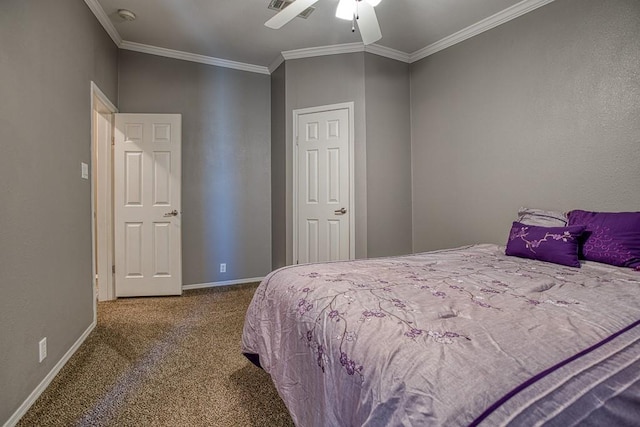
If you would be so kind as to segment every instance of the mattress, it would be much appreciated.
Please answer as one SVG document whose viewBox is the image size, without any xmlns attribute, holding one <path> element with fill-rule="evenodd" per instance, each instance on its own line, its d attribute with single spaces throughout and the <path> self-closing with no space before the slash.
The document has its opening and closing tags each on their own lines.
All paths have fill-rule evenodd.
<svg viewBox="0 0 640 427">
<path fill-rule="evenodd" d="M 274 271 L 261 282 L 247 311 L 242 338 L 242 351 L 268 372 L 297 426 L 536 425 L 640 425 L 640 272 L 592 262 L 583 262 L 581 269 L 504 255 L 504 246 L 476 245 L 467 247 L 399 257 L 291 266 Z"/>
</svg>

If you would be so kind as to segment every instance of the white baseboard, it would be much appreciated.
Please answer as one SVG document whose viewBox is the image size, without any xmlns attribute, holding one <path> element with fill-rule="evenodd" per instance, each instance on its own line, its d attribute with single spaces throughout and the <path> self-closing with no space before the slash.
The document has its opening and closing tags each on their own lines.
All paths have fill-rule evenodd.
<svg viewBox="0 0 640 427">
<path fill-rule="evenodd" d="M 46 389 L 54 378 L 69 360 L 97 325 L 95 321 L 91 323 L 91 324 L 71 347 L 27 398 L 11 417 L 7 420 L 3 427 L 14 427 L 25 414 L 37 399 Z"/>
<path fill-rule="evenodd" d="M 260 282 L 265 278 L 263 277 L 256 277 L 254 278 L 250 278 L 240 279 L 225 281 L 197 284 L 183 285 L 181 290 L 189 290 L 205 288 L 225 286 L 232 285 L 249 283 Z"/>
</svg>

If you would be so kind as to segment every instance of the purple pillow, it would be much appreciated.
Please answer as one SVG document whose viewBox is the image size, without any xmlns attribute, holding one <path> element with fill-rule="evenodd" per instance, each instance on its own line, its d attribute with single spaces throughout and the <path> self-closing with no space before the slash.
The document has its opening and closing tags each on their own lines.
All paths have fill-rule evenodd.
<svg viewBox="0 0 640 427">
<path fill-rule="evenodd" d="M 533 259 L 564 265 L 575 267 L 580 267 L 578 256 L 579 238 L 585 230 L 585 226 L 553 227 L 544 227 L 524 224 L 517 222 L 513 222 L 505 253 L 507 255 Z"/>
<path fill-rule="evenodd" d="M 568 213 L 569 225 L 583 225 L 587 228 L 582 240 L 581 256 L 585 259 L 617 266 L 622 266 L 636 268 L 640 267 L 640 212 L 630 212 L 608 213 L 574 210 Z"/>
</svg>

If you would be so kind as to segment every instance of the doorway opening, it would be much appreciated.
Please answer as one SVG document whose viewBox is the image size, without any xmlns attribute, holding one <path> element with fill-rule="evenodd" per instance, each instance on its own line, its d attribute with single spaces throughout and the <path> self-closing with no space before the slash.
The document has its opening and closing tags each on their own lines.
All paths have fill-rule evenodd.
<svg viewBox="0 0 640 427">
<path fill-rule="evenodd" d="M 113 212 L 112 189 L 112 158 L 113 116 L 118 110 L 94 82 L 91 82 L 91 187 L 93 262 L 94 316 L 97 316 L 97 300 L 102 301 L 115 299 L 115 293 L 113 275 Z"/>
</svg>

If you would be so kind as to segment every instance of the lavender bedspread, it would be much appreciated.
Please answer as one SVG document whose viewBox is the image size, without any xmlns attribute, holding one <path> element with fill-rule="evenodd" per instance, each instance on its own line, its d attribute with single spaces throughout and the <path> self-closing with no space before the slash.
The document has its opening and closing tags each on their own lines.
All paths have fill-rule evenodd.
<svg viewBox="0 0 640 427">
<path fill-rule="evenodd" d="M 412 426 L 433 425 L 462 426 L 483 421 L 483 425 L 527 425 L 540 419 L 577 421 L 571 411 L 604 416 L 621 404 L 624 418 L 634 421 L 640 401 L 635 393 L 640 385 L 639 345 L 640 327 L 632 327 L 640 318 L 640 272 L 586 261 L 580 269 L 503 255 L 505 248 L 494 245 L 476 245 L 470 247 L 399 257 L 286 267 L 269 274 L 260 285 L 247 312 L 242 339 L 242 352 L 257 354 L 298 426 Z M 605 387 L 611 399 L 592 399 L 595 387 Z M 532 383 L 515 393 L 526 382 Z M 541 375 L 555 366 L 559 368 Z"/>
</svg>

